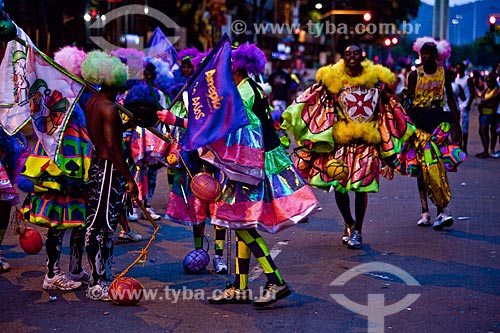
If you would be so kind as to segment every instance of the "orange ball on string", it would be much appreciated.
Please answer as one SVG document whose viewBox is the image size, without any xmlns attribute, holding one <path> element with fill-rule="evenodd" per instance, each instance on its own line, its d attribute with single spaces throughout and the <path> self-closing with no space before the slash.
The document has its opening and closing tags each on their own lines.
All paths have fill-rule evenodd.
<svg viewBox="0 0 500 333">
<path fill-rule="evenodd" d="M 218 201 L 221 195 L 221 186 L 219 182 L 211 175 L 205 172 L 200 172 L 193 177 L 191 181 L 190 186 L 191 190 L 195 196 L 199 199 L 203 201 L 210 202 L 214 202 Z"/>
</svg>

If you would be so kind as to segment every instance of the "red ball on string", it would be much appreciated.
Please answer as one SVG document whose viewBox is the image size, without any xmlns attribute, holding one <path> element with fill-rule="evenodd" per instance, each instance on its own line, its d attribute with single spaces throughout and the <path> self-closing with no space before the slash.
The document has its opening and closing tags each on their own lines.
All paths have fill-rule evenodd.
<svg viewBox="0 0 500 333">
<path fill-rule="evenodd" d="M 24 251 L 28 254 L 34 255 L 39 253 L 43 247 L 43 242 L 42 238 L 40 234 L 37 230 L 30 227 L 26 227 L 19 235 L 19 242 Z"/>
<path fill-rule="evenodd" d="M 110 285 L 108 290 L 108 294 L 112 301 L 117 304 L 122 305 L 134 305 L 138 304 L 143 296 L 143 290 L 144 288 L 141 283 L 137 280 L 133 278 L 127 277 L 119 277 L 113 281 Z"/>
</svg>

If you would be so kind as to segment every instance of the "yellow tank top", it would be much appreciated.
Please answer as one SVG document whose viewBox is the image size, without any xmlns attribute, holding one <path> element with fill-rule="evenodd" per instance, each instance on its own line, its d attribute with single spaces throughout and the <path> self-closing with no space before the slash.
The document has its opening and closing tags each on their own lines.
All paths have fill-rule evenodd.
<svg viewBox="0 0 500 333">
<path fill-rule="evenodd" d="M 480 114 L 487 115 L 491 115 L 495 113 L 497 109 L 498 108 L 488 107 L 484 107 L 480 110 Z M 496 87 L 493 89 L 487 88 L 487 89 L 484 94 L 485 99 L 488 99 L 492 97 L 496 93 L 499 88 L 497 87 Z"/>
<path fill-rule="evenodd" d="M 492 89 L 488 88 L 486 89 L 485 94 L 485 99 L 489 99 L 492 98 L 497 91 L 498 87 L 496 87 Z"/>
<path fill-rule="evenodd" d="M 435 107 L 443 107 L 445 104 L 444 94 L 445 74 L 443 66 L 438 66 L 437 71 L 433 74 L 424 73 L 423 66 L 419 66 L 417 70 L 418 77 L 415 92 L 415 96 L 413 102 L 413 106 L 426 108 Z"/>
</svg>

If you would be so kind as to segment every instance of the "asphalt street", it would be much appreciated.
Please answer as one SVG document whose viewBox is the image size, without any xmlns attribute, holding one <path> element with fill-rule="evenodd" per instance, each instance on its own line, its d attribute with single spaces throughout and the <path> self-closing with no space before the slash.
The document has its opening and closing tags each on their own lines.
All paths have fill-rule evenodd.
<svg viewBox="0 0 500 333">
<path fill-rule="evenodd" d="M 473 156 L 481 151 L 477 128 L 477 113 L 471 114 L 471 128 L 468 160 L 460 166 L 458 172 L 449 174 L 452 196 L 449 207 L 455 219 L 453 227 L 440 231 L 415 226 L 420 214 L 416 180 L 398 175 L 391 181 L 382 179 L 379 193 L 370 195 L 363 236 L 364 245 L 361 250 L 351 250 L 341 243 L 343 223 L 331 193 L 314 190 L 324 209 L 310 218 L 308 223 L 300 224 L 277 234 L 263 234 L 284 278 L 293 290 L 292 295 L 262 310 L 255 309 L 250 305 L 212 305 L 206 301 L 214 289 L 221 289 L 232 276 L 213 274 L 211 262 L 206 273 L 198 275 L 185 275 L 182 266 L 183 257 L 192 249 L 192 231 L 188 228 L 161 220 L 159 231 L 149 250 L 146 260 L 134 266 L 126 275 L 140 280 L 149 296 L 135 306 L 121 306 L 111 303 L 86 300 L 84 289 L 68 292 L 48 292 L 41 290 L 45 271 L 45 250 L 36 255 L 28 255 L 23 252 L 13 231 L 8 230 L 2 246 L 4 255 L 12 266 L 11 272 L 0 273 L 0 332 L 276 332 L 413 332 L 417 333 L 466 332 L 500 332 L 500 159 L 479 159 Z M 152 234 L 153 228 L 147 220 L 130 223 L 146 240 L 137 243 L 115 244 L 114 270 L 117 275 L 133 262 Z M 164 213 L 168 191 L 166 169 L 161 169 L 153 205 L 155 211 Z M 264 275 L 258 270 L 256 260 L 251 260 L 250 287 L 256 294 L 265 282 Z M 207 226 L 209 253 L 213 256 L 213 227 Z M 68 268 L 68 241 L 66 237 L 63 251 L 62 266 Z M 231 246 L 231 262 L 234 261 L 234 232 Z M 431 212 L 434 219 L 436 211 L 433 206 Z M 43 235 L 45 229 L 36 227 Z M 51 302 L 49 296 L 57 298 Z"/>
</svg>

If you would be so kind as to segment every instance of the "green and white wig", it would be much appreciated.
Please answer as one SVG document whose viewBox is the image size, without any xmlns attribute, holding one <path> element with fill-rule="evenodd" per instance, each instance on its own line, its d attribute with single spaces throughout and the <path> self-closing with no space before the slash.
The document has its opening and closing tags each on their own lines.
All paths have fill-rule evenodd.
<svg viewBox="0 0 500 333">
<path fill-rule="evenodd" d="M 85 80 L 95 85 L 113 87 L 123 87 L 128 79 L 128 67 L 121 62 L 120 58 L 110 55 L 105 52 L 96 50 L 88 53 L 86 58 L 81 67 L 82 75 Z"/>
</svg>

